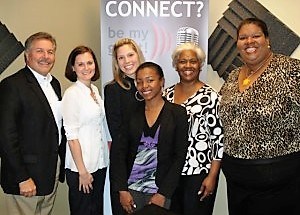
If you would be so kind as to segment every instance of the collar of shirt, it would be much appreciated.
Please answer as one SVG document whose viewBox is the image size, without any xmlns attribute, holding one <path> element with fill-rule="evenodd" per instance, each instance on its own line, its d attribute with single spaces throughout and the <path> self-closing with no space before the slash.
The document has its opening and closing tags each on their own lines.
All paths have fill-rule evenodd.
<svg viewBox="0 0 300 215">
<path fill-rule="evenodd" d="M 27 66 L 32 72 L 35 77 L 40 85 L 48 86 L 47 85 L 52 81 L 52 77 L 50 73 L 49 73 L 45 76 L 42 75 L 35 71 L 31 68 L 28 66 Z"/>
<path fill-rule="evenodd" d="M 82 89 L 85 93 L 90 94 L 91 92 L 90 88 L 83 83 L 78 80 L 76 81 L 76 85 Z M 90 86 L 93 91 L 95 91 L 93 84 L 90 85 L 92 86 Z"/>
</svg>

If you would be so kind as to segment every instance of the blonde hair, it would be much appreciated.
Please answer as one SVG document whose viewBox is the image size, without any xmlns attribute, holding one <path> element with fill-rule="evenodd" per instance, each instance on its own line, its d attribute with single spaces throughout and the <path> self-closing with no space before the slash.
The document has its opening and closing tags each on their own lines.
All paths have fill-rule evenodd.
<svg viewBox="0 0 300 215">
<path fill-rule="evenodd" d="M 145 60 L 144 56 L 140 48 L 134 40 L 130 38 L 123 38 L 116 41 L 116 42 L 113 47 L 112 60 L 112 68 L 114 80 L 111 83 L 117 82 L 122 88 L 127 90 L 131 88 L 131 86 L 130 82 L 125 79 L 126 75 L 124 73 L 120 68 L 118 64 L 117 57 L 117 50 L 122 46 L 127 45 L 131 46 L 133 50 L 137 53 L 139 62 L 139 64 L 143 63 Z"/>
</svg>

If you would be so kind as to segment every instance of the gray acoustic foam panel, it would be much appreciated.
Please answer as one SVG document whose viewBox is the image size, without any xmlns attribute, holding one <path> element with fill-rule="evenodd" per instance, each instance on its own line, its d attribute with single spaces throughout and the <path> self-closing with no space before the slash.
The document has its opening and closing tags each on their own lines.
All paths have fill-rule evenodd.
<svg viewBox="0 0 300 215">
<path fill-rule="evenodd" d="M 19 42 L 13 34 L 9 32 L 9 31 L 5 25 L 0 22 L 0 75 L 19 55 L 23 52 L 24 48 L 21 42 Z"/>
<path fill-rule="evenodd" d="M 270 42 L 272 49 L 275 53 L 281 53 L 290 56 L 300 43 L 300 37 L 292 31 L 283 23 L 268 11 L 265 7 L 255 0 L 234 0 L 229 4 L 229 8 L 223 13 L 223 17 L 218 22 L 218 24 L 209 38 L 208 45 L 208 62 L 214 70 L 218 72 L 219 76 L 226 80 L 230 72 L 234 69 L 242 65 L 243 63 L 238 53 L 236 46 L 236 31 L 238 26 L 243 19 L 251 17 L 256 17 L 264 21 L 268 26 Z"/>
</svg>

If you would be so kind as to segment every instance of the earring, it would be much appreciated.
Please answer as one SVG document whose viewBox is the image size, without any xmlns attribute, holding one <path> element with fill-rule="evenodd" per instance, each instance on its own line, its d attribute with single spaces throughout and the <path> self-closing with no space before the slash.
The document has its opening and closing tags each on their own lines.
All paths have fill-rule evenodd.
<svg viewBox="0 0 300 215">
<path fill-rule="evenodd" d="M 136 100 L 141 101 L 145 100 L 143 99 L 145 98 L 140 98 L 141 96 L 137 90 L 135 93 L 135 96 Z M 139 98 L 139 96 L 140 96 L 140 97 Z"/>
<path fill-rule="evenodd" d="M 271 47 L 270 45 L 267 46 L 269 50 Z"/>
</svg>

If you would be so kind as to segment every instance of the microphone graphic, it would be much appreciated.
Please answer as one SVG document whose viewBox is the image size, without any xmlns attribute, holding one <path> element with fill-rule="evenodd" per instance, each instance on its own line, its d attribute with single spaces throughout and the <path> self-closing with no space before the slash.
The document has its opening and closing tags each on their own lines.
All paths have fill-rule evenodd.
<svg viewBox="0 0 300 215">
<path fill-rule="evenodd" d="M 176 45 L 178 46 L 184 43 L 189 42 L 195 43 L 197 46 L 199 42 L 199 32 L 195 29 L 191 27 L 185 26 L 187 27 L 182 27 L 178 29 L 177 34 L 176 41 Z"/>
</svg>

